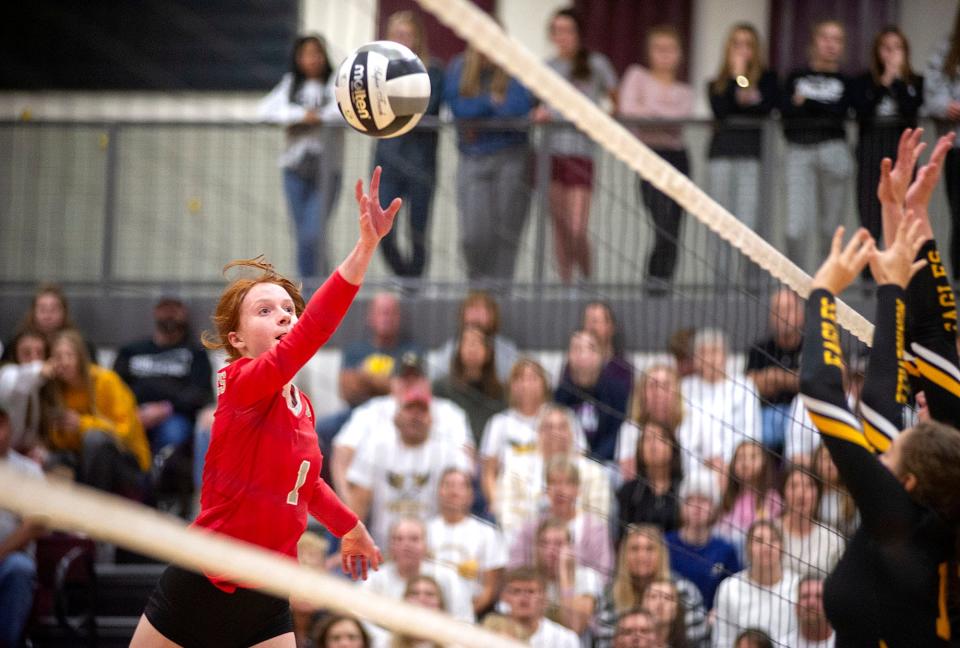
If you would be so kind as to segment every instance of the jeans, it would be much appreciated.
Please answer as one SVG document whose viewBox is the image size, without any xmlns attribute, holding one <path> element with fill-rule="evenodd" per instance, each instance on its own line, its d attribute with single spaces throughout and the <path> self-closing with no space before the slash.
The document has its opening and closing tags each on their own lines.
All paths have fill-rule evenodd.
<svg viewBox="0 0 960 648">
<path fill-rule="evenodd" d="M 712 158 L 709 162 L 709 171 L 710 193 L 714 199 L 729 210 L 745 225 L 752 230 L 757 231 L 760 194 L 760 163 L 758 159 L 749 157 L 735 158 Z M 736 253 L 730 243 L 716 236 L 712 236 L 716 246 L 714 265 L 717 283 L 727 282 L 736 283 L 738 276 L 746 280 L 747 268 L 753 267 L 746 257 Z"/>
<path fill-rule="evenodd" d="M 192 432 L 193 424 L 188 418 L 180 414 L 174 414 L 148 431 L 152 451 L 155 454 L 164 448 L 170 446 L 179 447 L 190 439 Z"/>
<path fill-rule="evenodd" d="M 324 240 L 327 219 L 334 206 L 339 191 L 340 173 L 327 174 L 319 173 L 316 179 L 305 179 L 292 170 L 283 169 L 283 185 L 289 209 L 295 225 L 298 271 L 301 277 L 310 277 L 326 273 L 327 267 Z"/>
<path fill-rule="evenodd" d="M 421 151 L 415 147 L 407 147 L 408 152 L 419 153 L 411 159 L 396 159 L 400 152 L 389 154 L 381 153 L 379 146 L 375 162 L 383 168 L 380 184 L 380 201 L 383 206 L 389 205 L 394 198 L 399 197 L 403 199 L 409 219 L 408 224 L 412 251 L 407 259 L 397 245 L 399 225 L 395 225 L 381 241 L 381 249 L 387 264 L 398 277 L 419 277 L 423 274 L 427 260 L 427 234 L 434 188 L 437 174 L 429 161 L 429 151 Z M 436 143 L 427 141 L 424 146 L 436 148 Z"/>
<path fill-rule="evenodd" d="M 34 559 L 22 552 L 15 552 L 0 560 L 0 647 L 18 646 L 32 607 L 36 575 L 36 565 Z"/>
<path fill-rule="evenodd" d="M 203 470 L 205 459 L 209 446 L 211 438 L 211 429 L 206 427 L 202 428 L 197 426 L 194 431 L 193 466 L 193 478 L 195 491 L 199 492 L 201 487 Z"/>
<path fill-rule="evenodd" d="M 784 450 L 785 434 L 791 411 L 791 404 L 772 404 L 764 404 L 761 410 L 762 428 L 762 442 L 765 447 L 778 454 L 782 454 Z"/>
</svg>

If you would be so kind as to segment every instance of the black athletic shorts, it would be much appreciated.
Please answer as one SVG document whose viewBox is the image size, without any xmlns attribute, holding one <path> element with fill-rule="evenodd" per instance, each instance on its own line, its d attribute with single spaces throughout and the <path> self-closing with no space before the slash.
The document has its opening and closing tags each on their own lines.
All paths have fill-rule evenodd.
<svg viewBox="0 0 960 648">
<path fill-rule="evenodd" d="M 238 588 L 234 593 L 227 593 L 214 586 L 205 576 L 171 565 L 162 574 L 146 605 L 145 614 L 150 623 L 168 639 L 186 648 L 229 647 L 247 647 L 293 631 L 293 626 L 289 602 L 251 589 Z"/>
</svg>

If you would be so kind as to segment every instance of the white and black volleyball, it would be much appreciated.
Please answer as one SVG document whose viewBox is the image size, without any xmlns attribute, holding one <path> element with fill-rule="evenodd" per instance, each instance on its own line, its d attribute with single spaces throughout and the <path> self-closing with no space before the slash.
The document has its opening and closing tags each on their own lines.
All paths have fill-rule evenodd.
<svg viewBox="0 0 960 648">
<path fill-rule="evenodd" d="M 409 48 L 391 41 L 376 41 L 358 48 L 341 63 L 337 72 L 335 93 L 340 111 L 349 125 L 359 132 L 378 138 L 396 137 L 408 132 L 417 124 L 428 105 L 431 91 L 430 79 L 422 62 Z"/>
</svg>

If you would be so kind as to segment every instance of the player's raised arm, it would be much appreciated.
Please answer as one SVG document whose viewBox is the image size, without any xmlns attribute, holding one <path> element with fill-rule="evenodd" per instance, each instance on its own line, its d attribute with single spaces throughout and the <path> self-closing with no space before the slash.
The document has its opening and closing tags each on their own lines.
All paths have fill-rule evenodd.
<svg viewBox="0 0 960 648">
<path fill-rule="evenodd" d="M 374 252 L 379 243 L 392 227 L 396 215 L 402 204 L 401 198 L 395 198 L 386 209 L 381 208 L 379 193 L 381 167 L 377 166 L 374 170 L 370 183 L 369 194 L 363 192 L 363 180 L 359 179 L 355 186 L 355 194 L 359 209 L 359 238 L 355 247 L 339 266 L 339 272 L 345 280 L 358 286 L 362 281 Z"/>
</svg>

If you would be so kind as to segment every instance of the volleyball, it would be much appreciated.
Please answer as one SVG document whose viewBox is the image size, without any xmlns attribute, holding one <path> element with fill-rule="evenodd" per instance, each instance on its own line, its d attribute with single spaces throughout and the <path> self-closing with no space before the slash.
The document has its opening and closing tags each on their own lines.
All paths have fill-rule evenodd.
<svg viewBox="0 0 960 648">
<path fill-rule="evenodd" d="M 359 48 L 349 55 L 339 66 L 336 77 L 335 92 L 339 109 L 348 124 L 357 131 L 378 138 L 397 137 L 410 131 L 419 121 L 429 102 L 431 91 L 430 80 L 423 62 L 408 48 L 392 41 L 375 41 Z"/>
</svg>

